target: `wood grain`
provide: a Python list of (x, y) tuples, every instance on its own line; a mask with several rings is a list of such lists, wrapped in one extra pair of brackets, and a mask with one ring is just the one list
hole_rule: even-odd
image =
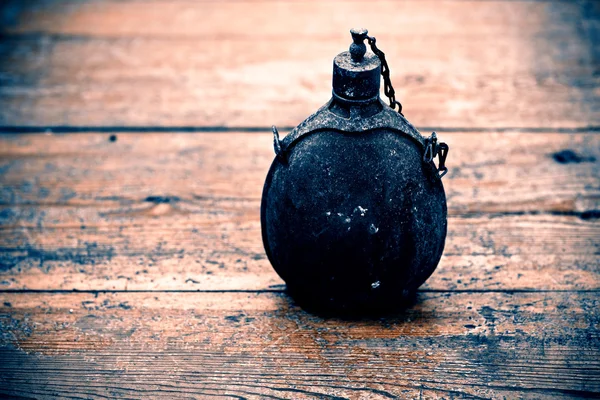
[[(114, 221), (102, 226), (96, 226), (31, 229), (3, 229), (2, 234), (2, 269), (0, 276), (3, 289), (154, 290), (257, 290), (277, 288), (283, 283), (274, 272), (265, 257), (261, 242), (257, 206), (252, 219), (240, 222), (237, 216), (214, 220), (205, 216), (159, 218), (151, 217), (128, 226)], [(600, 228), (597, 222), (584, 221), (576, 217), (518, 217), (451, 219), (445, 254), (438, 270), (424, 288), (440, 290), (587, 289), (600, 289), (600, 265), (598, 259)]]
[[(0, 398), (232, 398), (241, 399), (512, 398), (537, 399), (600, 397), (600, 144), (599, 3), (587, 1), (300, 1), (79, 0), (32, 1), (0, 0), (0, 131), (19, 132), (20, 126), (86, 134), (0, 135)], [(262, 185), (274, 152), (267, 126), (293, 127), (330, 98), (331, 58), (348, 47), (349, 27), (367, 26), (387, 55), (395, 86), (408, 118), (418, 126), (447, 131), (439, 136), (450, 145), (449, 173), (444, 179), (450, 213), (447, 245), (440, 267), (421, 289), (414, 304), (404, 312), (383, 318), (354, 320), (326, 319), (301, 311), (285, 293), (283, 284), (266, 261), (260, 237), (259, 208)]]
[(282, 3), (269, 1), (218, 2), (152, 1), (152, 8), (140, 1), (60, 1), (26, 6), (21, 2), (8, 2), (4, 14), (18, 17), (5, 17), (0, 44), (0, 124), (35, 126), (217, 126), (238, 127), (295, 126), (330, 98), (331, 59), (349, 46), (349, 28), (355, 25), (368, 26), (387, 56), (392, 72), (392, 78), (409, 119), (417, 126), (440, 128), (456, 127), (581, 128), (600, 125), (600, 110), (597, 93), (600, 79), (596, 71), (599, 49), (594, 43), (595, 21), (600, 12), (594, 3), (507, 1), (385, 1), (351, 2), (342, 6), (336, 1), (298, 1)]
[[(260, 235), (259, 212), (261, 186), (273, 156), (269, 134), (150, 134), (119, 134), (113, 143), (106, 134), (28, 135), (0, 137), (1, 183), (0, 202), (0, 288), (8, 290), (281, 290), (283, 284), (265, 258)], [(600, 288), (599, 240), (600, 180), (600, 137), (593, 134), (576, 134), (458, 133), (442, 135), (450, 143), (450, 173), (444, 178), (451, 216), (445, 254), (439, 269), (423, 288), (428, 290), (593, 290)]]
[[(1, 188), (0, 201), (3, 205), (47, 205), (120, 208), (149, 206), (143, 202), (150, 195), (172, 200), (180, 208), (193, 208), (195, 202), (213, 202), (237, 200), (259, 200), (267, 171), (274, 157), (271, 134), (245, 133), (151, 134), (116, 134), (114, 142), (110, 142), (108, 134), (0, 135)], [(450, 170), (444, 181), (451, 215), (536, 212), (559, 213), (585, 213), (600, 209), (600, 137), (594, 133), (569, 135), (553, 133), (543, 134), (460, 132), (439, 134), (440, 140), (448, 142), (450, 150), (447, 163)]]
[(402, 314), (378, 320), (326, 320), (299, 310), (282, 294), (213, 293), (160, 295), (144, 293), (94, 294), (4, 294), (1, 306), (0, 374), (3, 378), (0, 393), (23, 396), (58, 396), (70, 394), (78, 396), (144, 398), (151, 397), (216, 396), (246, 398), (415, 398), (419, 396), (438, 398), (499, 398), (504, 397), (547, 398), (595, 396), (600, 390), (600, 342), (598, 336), (598, 293), (444, 294), (422, 293), (414, 307)]

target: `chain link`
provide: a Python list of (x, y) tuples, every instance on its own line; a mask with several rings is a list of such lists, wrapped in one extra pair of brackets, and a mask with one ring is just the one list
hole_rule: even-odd
[(380, 59), (381, 63), (381, 74), (383, 78), (384, 82), (384, 92), (385, 96), (389, 98), (390, 107), (395, 110), (398, 106), (398, 113), (403, 115), (402, 110), (402, 104), (396, 100), (395, 95), (395, 91), (392, 85), (390, 77), (390, 72), (389, 67), (386, 60), (385, 55), (376, 45), (376, 38), (374, 37), (366, 36), (368, 42), (370, 46), (373, 53)]

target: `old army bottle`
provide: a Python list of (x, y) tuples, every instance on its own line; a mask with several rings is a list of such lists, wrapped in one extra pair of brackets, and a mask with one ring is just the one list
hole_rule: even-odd
[[(333, 94), (331, 100), (281, 140), (275, 127), (273, 127), (276, 156), (269, 170), (263, 190), (261, 209), (262, 237), (267, 256), (276, 271), (287, 284), (288, 292), (302, 306), (314, 312), (333, 314), (357, 314), (388, 312), (404, 305), (434, 271), (442, 255), (447, 229), (447, 207), (441, 177), (447, 170), (444, 164), (448, 146), (437, 142), (435, 132), (426, 139), (401, 115), (401, 105), (395, 99), (384, 54), (375, 46), (375, 38), (369, 37), (366, 30), (351, 30), (353, 41), (349, 50), (336, 56), (333, 63)], [(379, 98), (380, 76), (384, 76), (385, 94), (389, 97), (390, 107)], [(374, 54), (366, 53), (365, 39), (369, 43)], [(439, 155), (439, 168), (432, 160)]]

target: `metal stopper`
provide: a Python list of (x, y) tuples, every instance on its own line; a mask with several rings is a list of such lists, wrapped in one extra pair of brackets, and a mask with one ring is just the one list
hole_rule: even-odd
[(368, 32), (365, 28), (358, 29), (351, 29), (350, 32), (353, 38), (353, 42), (350, 46), (349, 50), (351, 57), (354, 62), (362, 62), (364, 56), (367, 50), (364, 41), (366, 39)]
[(374, 53), (366, 53), (366, 46), (364, 41), (367, 37), (368, 30), (364, 29), (353, 29), (349, 32), (352, 34), (353, 42), (348, 51), (339, 54), (335, 58), (333, 64), (333, 81), (332, 83), (334, 95), (347, 100), (370, 100), (378, 97), (380, 87), (381, 65), (380, 59)]

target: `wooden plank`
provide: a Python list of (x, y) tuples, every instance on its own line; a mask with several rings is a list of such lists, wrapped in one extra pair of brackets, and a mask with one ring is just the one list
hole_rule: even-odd
[[(0, 202), (4, 205), (45, 205), (106, 207), (115, 212), (135, 208), (147, 208), (149, 204), (143, 201), (149, 196), (160, 196), (179, 201), (176, 207), (192, 212), (195, 203), (237, 200), (259, 200), (267, 171), (274, 157), (271, 134), (248, 134), (242, 133), (144, 134), (117, 134), (113, 143), (108, 134), (4, 135), (0, 137), (0, 159), (2, 167)], [(600, 209), (600, 137), (594, 133), (568, 135), (552, 133), (542, 134), (462, 132), (439, 134), (441, 140), (449, 143), (450, 151), (447, 163), (450, 170), (444, 181), (451, 215), (511, 212), (583, 213)]]
[(154, 397), (227, 395), (242, 398), (370, 398), (423, 397), (444, 398), (526, 398), (593, 397), (600, 392), (600, 343), (598, 335), (598, 293), (500, 293), (422, 294), (414, 307), (400, 315), (376, 320), (351, 320), (323, 319), (299, 310), (284, 294), (206, 293), (150, 294), (146, 293), (68, 294), (3, 293), (0, 305), (0, 375), (3, 381), (0, 393), (27, 397), (72, 395), (140, 398)]
[[(548, 17), (544, 13), (563, 11), (571, 11), (565, 18), (572, 18), (581, 10), (565, 5), (568, 1), (552, 1), (552, 5), (540, 4), (530, 1), (490, 1), (486, 2), (470, 1), (409, 0), (397, 5), (385, 0), (376, 0), (367, 5), (355, 1), (341, 7), (334, 1), (301, 0), (282, 4), (272, 4), (264, 0), (231, 0), (217, 5), (211, 0), (188, 1), (184, 0), (165, 1), (157, 0), (148, 8), (143, 0), (57, 0), (52, 3), (22, 4), (18, 0), (9, 5), (12, 16), (4, 21), (3, 31), (13, 33), (25, 33), (38, 32), (50, 34), (120, 37), (143, 36), (174, 37), (216, 37), (222, 35), (233, 39), (241, 34), (245, 38), (278, 38), (283, 33), (287, 39), (304, 36), (346, 38), (348, 33), (338, 31), (355, 22), (363, 22), (367, 25), (397, 26), (393, 33), (398, 35), (405, 30), (417, 34), (450, 35), (462, 30), (462, 35), (518, 33), (511, 29), (517, 28), (529, 34), (542, 32), (548, 29), (538, 23)], [(346, 19), (330, 18), (325, 25), (317, 14), (327, 14), (334, 11)], [(526, 12), (532, 15), (527, 20), (515, 12)], [(566, 25), (554, 29), (571, 30)], [(432, 29), (434, 22), (442, 22)], [(474, 14), (482, 17), (474, 20)]]
[[(4, 136), (0, 140), (0, 157), (2, 161), (0, 221), (0, 288), (7, 289), (72, 290), (248, 290), (279, 289), (283, 285), (266, 260), (260, 237), (259, 212), (260, 192), (272, 155), (270, 136), (260, 134), (136, 134), (118, 135), (116, 142), (109, 141), (107, 134), (35, 135)], [(448, 239), (442, 264), (424, 289), (445, 290), (543, 290), (598, 289), (600, 285), (598, 209), (600, 200), (599, 183), (600, 137), (593, 134), (481, 134), (460, 133), (442, 135), (451, 144), (450, 173), (444, 178), (449, 200), (450, 218)]]
[(418, 126), (459, 127), (579, 128), (600, 124), (597, 92), (600, 78), (594, 73), (597, 49), (592, 41), (596, 6), (585, 8), (574, 2), (484, 1), (480, 2), (384, 1), (347, 3), (302, 1), (282, 3), (269, 1), (223, 2), (154, 1), (151, 8), (139, 1), (61, 1), (35, 7), (13, 4), (9, 14), (21, 15), (3, 26), (4, 39), (0, 42), (0, 72), (4, 83), (0, 87), (0, 125), (151, 126), (294, 126), (330, 98), (331, 59), (348, 46), (348, 29), (355, 24), (368, 26), (377, 37), (392, 69), (392, 77), (409, 119)]
[[(6, 239), (2, 240), (4, 270), (1, 275), (4, 288), (19, 289), (184, 289), (190, 290), (265, 289), (282, 283), (272, 270), (264, 255), (257, 216), (249, 223), (223, 222), (208, 223), (204, 218), (181, 221), (158, 222), (130, 227), (123, 227), (117, 223), (107, 228), (88, 227), (84, 230), (74, 229), (15, 230), (5, 231)], [(536, 218), (506, 217), (493, 219), (485, 218), (467, 220), (451, 219), (446, 252), (439, 269), (425, 288), (445, 290), (462, 289), (594, 289), (600, 287), (600, 267), (598, 256), (599, 224), (581, 221), (573, 217)]]
[[(122, 290), (246, 290), (281, 289), (283, 283), (272, 269), (264, 253), (260, 233), (259, 202), (244, 202), (226, 210), (221, 202), (213, 209), (184, 213), (168, 204), (149, 205), (146, 210), (128, 212), (112, 217), (109, 210), (104, 217), (93, 216), (87, 220), (80, 216), (89, 214), (89, 208), (82, 213), (62, 208), (44, 208), (33, 217), (33, 221), (51, 221), (54, 216), (70, 220), (54, 227), (52, 222), (41, 222), (42, 228), (36, 227), (37, 222), (18, 221), (1, 229), (0, 284), (1, 289)], [(597, 220), (585, 220), (572, 216), (529, 216), (518, 215), (450, 219), (445, 253), (439, 268), (423, 287), (427, 290), (545, 290), (600, 289), (600, 241), (600, 225)], [(27, 208), (21, 215), (31, 217)], [(92, 208), (91, 213), (105, 213)], [(211, 203), (199, 203), (209, 208)]]

